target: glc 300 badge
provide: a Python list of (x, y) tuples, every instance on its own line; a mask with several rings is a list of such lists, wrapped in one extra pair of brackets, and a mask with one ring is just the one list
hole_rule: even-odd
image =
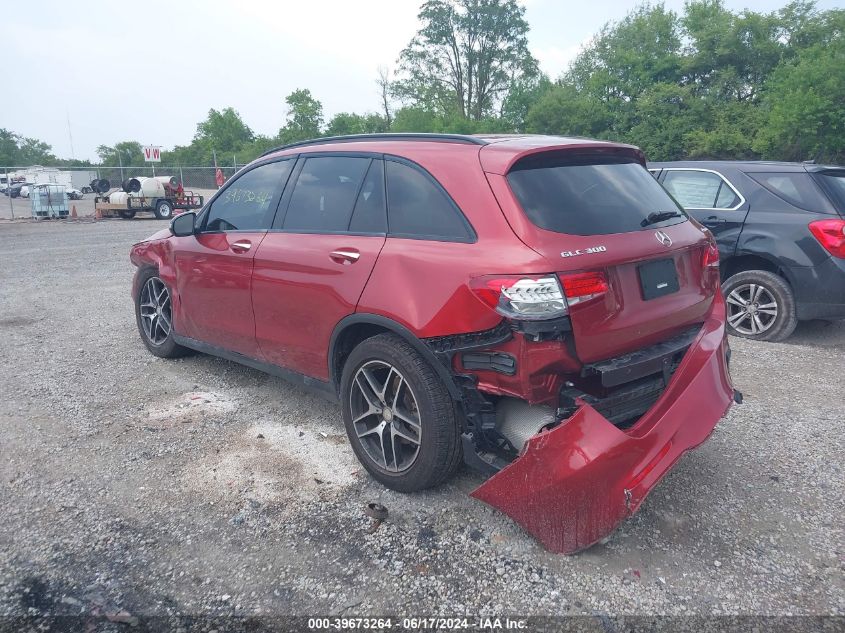
[(606, 252), (607, 248), (604, 245), (600, 246), (591, 247), (584, 249), (580, 249), (572, 251), (564, 251), (560, 253), (561, 257), (565, 258), (582, 255)]

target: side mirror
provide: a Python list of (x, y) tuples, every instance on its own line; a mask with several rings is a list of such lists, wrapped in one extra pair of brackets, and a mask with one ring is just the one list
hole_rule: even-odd
[(195, 231), (196, 213), (192, 211), (190, 212), (186, 212), (176, 216), (170, 223), (170, 229), (172, 234), (177, 237), (181, 237), (194, 235)]

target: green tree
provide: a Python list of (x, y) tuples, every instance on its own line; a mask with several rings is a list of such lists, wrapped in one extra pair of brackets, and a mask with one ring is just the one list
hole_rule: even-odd
[(686, 157), (686, 137), (700, 126), (707, 115), (707, 111), (705, 103), (693, 95), (692, 89), (688, 86), (669, 83), (656, 83), (641, 93), (636, 101), (633, 119), (635, 123), (625, 134), (625, 140), (639, 146), (651, 160), (678, 160)]
[(569, 82), (551, 87), (528, 109), (525, 119), (526, 131), (533, 133), (573, 136), (587, 136), (595, 138), (613, 138), (614, 111), (608, 101), (592, 98), (590, 94), (580, 91)]
[(444, 116), (456, 113), (465, 118), (477, 121), (493, 114), (512, 83), (538, 73), (537, 62), (528, 49), (527, 36), (529, 27), (524, 18), (524, 9), (514, 0), (427, 0), (422, 6), (418, 16), (422, 27), (401, 54), (399, 60), (400, 79), (395, 83), (395, 93), (403, 100), (416, 107)]
[(326, 136), (333, 136), (356, 134), (379, 133), (388, 131), (388, 124), (381, 115), (373, 113), (364, 114), (348, 113), (343, 112), (335, 115), (329, 122), (326, 127)]
[(253, 132), (243, 121), (238, 112), (231, 107), (227, 107), (222, 110), (210, 109), (206, 120), (198, 123), (194, 141), (214, 149), (217, 153), (226, 155), (235, 153), (245, 145), (252, 142), (255, 137)]
[(827, 162), (845, 162), (845, 49), (845, 11), (839, 11), (830, 22), (838, 35), (823, 44), (818, 44), (800, 52), (794, 60), (777, 68), (768, 79), (763, 99), (763, 113), (766, 123), (760, 126), (753, 147), (767, 158), (791, 160), (814, 159)]
[(121, 164), (125, 167), (132, 166), (143, 166), (145, 162), (142, 147), (140, 143), (135, 141), (123, 141), (111, 146), (101, 145), (97, 147), (96, 152), (103, 166), (117, 166)]
[(3, 128), (0, 132), (0, 166), (26, 166), (34, 164), (50, 165), (58, 159), (53, 155), (51, 146), (46, 143), (34, 138), (23, 137)]
[(279, 131), (279, 138), (282, 143), (288, 143), (320, 137), (324, 119), (321, 101), (316, 100), (308, 89), (298, 89), (286, 97), (285, 101), (288, 107), (286, 125)]
[(552, 89), (553, 84), (545, 74), (539, 73), (530, 77), (524, 77), (514, 80), (509, 87), (507, 93), (502, 102), (500, 111), (501, 125), (513, 132), (525, 132), (527, 115), (532, 105)]
[(420, 107), (414, 107), (410, 106), (401, 108), (394, 113), (394, 118), (389, 131), (396, 132), (421, 132), (425, 133), (438, 132), (442, 131), (442, 124), (435, 113)]

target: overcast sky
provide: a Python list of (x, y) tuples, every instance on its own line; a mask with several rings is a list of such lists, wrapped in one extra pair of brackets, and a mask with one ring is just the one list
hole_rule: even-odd
[[(255, 132), (273, 136), (284, 122), (284, 97), (297, 88), (308, 88), (323, 103), (326, 118), (340, 111), (377, 111), (378, 99), (374, 81), (380, 64), (394, 68), (398, 55), (416, 31), (419, 0), (300, 0), (294, 1), (210, 0), (199, 2), (153, 0), (131, 3), (57, 0), (38, 2), (37, 14), (25, 5), (0, 17), (0, 58), (11, 73), (0, 96), (0, 127), (48, 142), (59, 157), (96, 158), (95, 147), (128, 139), (168, 147), (189, 142), (210, 108), (234, 107)], [(639, 2), (632, 0), (525, 0), (530, 46), (545, 72), (556, 78), (593, 34), (607, 21), (620, 19)], [(726, 0), (731, 9), (775, 10), (785, 3), (761, 0)], [(845, 0), (820, 0), (819, 8), (845, 7)], [(666, 0), (666, 6), (682, 10), (683, 0)]]

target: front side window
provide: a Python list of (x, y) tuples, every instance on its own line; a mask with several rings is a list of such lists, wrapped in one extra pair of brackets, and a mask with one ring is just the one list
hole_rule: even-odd
[(466, 221), (458, 208), (441, 187), (429, 176), (418, 168), (392, 160), (385, 160), (385, 167), (387, 186), (389, 232), (391, 236), (446, 241), (472, 241), (474, 237)]
[(685, 209), (734, 209), (740, 204), (740, 198), (722, 176), (713, 172), (693, 170), (671, 170), (666, 173), (663, 184), (666, 189)]
[(507, 175), (508, 182), (521, 207), (532, 223), (545, 230), (574, 235), (598, 235), (642, 230), (654, 214), (667, 214), (661, 225), (686, 221), (686, 217), (675, 202), (648, 171), (639, 163), (633, 160), (605, 156), (558, 154), (552, 152), (523, 159)]
[(285, 231), (320, 232), (334, 233), (347, 231), (356, 201), (371, 160), (365, 157), (323, 156), (307, 158), (299, 175), (292, 193), (282, 227)]
[(245, 173), (230, 183), (212, 203), (209, 209), (205, 227), (205, 231), (251, 231), (268, 229), (271, 223), (279, 193), (283, 187), (293, 165), (293, 160), (288, 159), (258, 166)]

